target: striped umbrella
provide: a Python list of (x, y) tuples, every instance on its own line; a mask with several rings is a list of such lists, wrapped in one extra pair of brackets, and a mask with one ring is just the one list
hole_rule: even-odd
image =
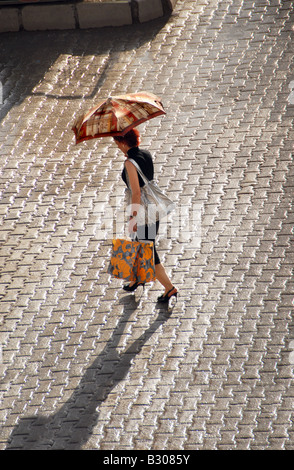
[(72, 128), (75, 134), (77, 144), (83, 141), (99, 137), (116, 136), (122, 136), (133, 128), (146, 121), (157, 116), (165, 114), (160, 98), (153, 94), (148, 92), (140, 92), (129, 94), (110, 97), (100, 103), (85, 114), (78, 118)]

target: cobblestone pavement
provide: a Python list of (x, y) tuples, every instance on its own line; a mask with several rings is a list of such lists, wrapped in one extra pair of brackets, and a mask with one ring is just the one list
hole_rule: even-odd
[[(294, 102), (291, 97), (294, 74), (294, 7), (289, 0), (179, 0), (171, 17), (132, 27), (100, 30), (5, 34), (0, 36), (2, 100), (1, 113), (1, 343), (1, 449), (78, 449), (129, 450), (294, 449), (293, 403), (294, 331), (293, 319), (293, 163), (292, 159)], [(98, 207), (106, 211), (123, 203), (123, 185), (120, 175), (124, 159), (110, 139), (90, 141), (75, 147), (71, 125), (82, 109), (89, 108), (102, 96), (146, 89), (160, 95), (168, 114), (142, 125), (143, 146), (152, 152), (159, 181), (180, 206), (201, 209), (201, 243), (199, 247), (180, 236), (159, 237), (159, 253), (181, 296), (172, 312), (157, 308), (156, 298), (162, 290), (158, 282), (146, 288), (141, 297), (125, 294), (118, 280), (110, 279), (107, 270), (111, 246), (110, 227), (103, 238), (98, 229)]]

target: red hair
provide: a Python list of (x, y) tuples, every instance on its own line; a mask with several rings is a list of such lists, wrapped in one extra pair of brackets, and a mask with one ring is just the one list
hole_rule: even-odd
[(121, 143), (124, 143), (130, 147), (138, 147), (140, 142), (140, 135), (139, 131), (135, 128), (133, 128), (123, 136), (116, 136), (115, 135), (114, 140)]

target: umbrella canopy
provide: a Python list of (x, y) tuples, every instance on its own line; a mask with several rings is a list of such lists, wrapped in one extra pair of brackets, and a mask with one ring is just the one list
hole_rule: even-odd
[(111, 136), (121, 136), (140, 124), (154, 117), (165, 114), (162, 104), (157, 96), (151, 93), (145, 92), (135, 93), (111, 97), (101, 102), (82, 116), (79, 117), (72, 128), (76, 137), (76, 143), (95, 138)]

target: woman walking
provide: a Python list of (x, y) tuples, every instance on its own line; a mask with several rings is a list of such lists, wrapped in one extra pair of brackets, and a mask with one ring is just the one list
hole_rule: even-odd
[[(155, 239), (159, 229), (159, 221), (151, 225), (146, 224), (141, 225), (137, 224), (136, 217), (138, 213), (137, 209), (141, 201), (141, 189), (144, 185), (143, 179), (139, 175), (135, 166), (129, 159), (134, 160), (148, 180), (153, 180), (154, 168), (152, 158), (150, 152), (139, 148), (140, 140), (140, 135), (138, 129), (133, 129), (121, 137), (114, 137), (114, 140), (118, 147), (124, 154), (126, 158), (124, 169), (122, 173), (122, 179), (129, 188), (131, 192), (131, 214), (129, 224), (129, 233), (136, 233), (137, 239), (141, 241), (152, 241), (154, 248), (155, 276), (165, 289), (164, 293), (157, 299), (159, 303), (168, 303), (173, 296), (177, 297), (177, 290), (173, 285), (160, 261), (155, 245)], [(133, 282), (124, 286), (124, 290), (131, 292), (135, 291), (140, 284), (137, 282)]]

